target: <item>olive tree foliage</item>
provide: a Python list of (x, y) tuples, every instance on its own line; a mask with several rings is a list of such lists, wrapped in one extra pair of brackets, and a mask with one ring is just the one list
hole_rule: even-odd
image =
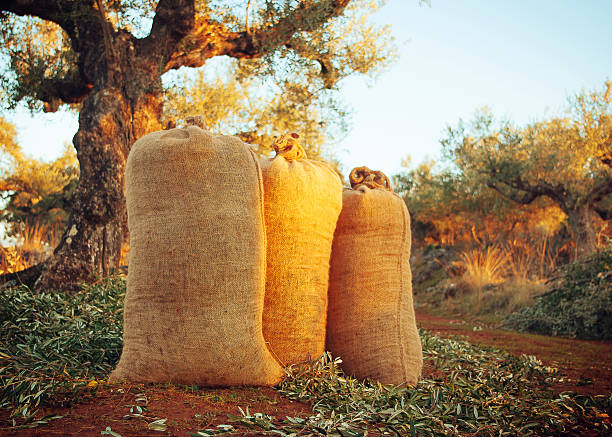
[[(345, 78), (359, 73), (373, 78), (386, 69), (397, 57), (389, 26), (379, 26), (371, 23), (371, 17), (387, 0), (321, 1), (318, 8), (308, 8), (310, 2), (253, 0), (245, 1), (196, 1), (196, 21), (207, 16), (224, 24), (226, 31), (253, 33), (253, 39), (269, 49), (260, 57), (224, 55), (229, 58), (221, 67), (222, 73), (211, 76), (200, 67), (197, 73), (182, 68), (179, 73), (170, 70), (181, 66), (177, 60), (167, 69), (163, 121), (166, 126), (180, 123), (189, 115), (200, 114), (205, 116), (209, 128), (241, 136), (266, 150), (274, 136), (289, 130), (298, 131), (313, 154), (320, 155), (322, 144), (341, 138), (348, 128), (350, 112), (338, 95), (338, 83)], [(14, 108), (20, 101), (32, 110), (56, 111), (61, 104), (71, 103), (78, 110), (78, 101), (71, 102), (69, 95), (57, 97), (52, 94), (62, 92), (57, 86), (69, 84), (75, 73), (74, 65), (77, 61), (67, 34), (55, 23), (28, 16), (24, 18), (8, 13), (1, 20), (1, 36), (6, 47), (10, 67), (0, 77), (5, 90), (2, 96), (3, 107)], [(154, 18), (156, 1), (148, 0), (115, 1), (100, 2), (106, 17), (116, 29), (125, 29), (138, 36), (145, 37)], [(304, 20), (304, 31), (296, 32), (286, 44), (271, 36), (260, 30), (273, 27), (281, 17), (287, 18), (293, 12), (296, 20)], [(320, 19), (316, 14), (329, 14), (334, 2), (347, 4), (341, 15), (318, 26)], [(185, 56), (187, 64), (199, 64), (198, 60)], [(198, 44), (193, 38), (184, 40), (184, 44)], [(304, 15), (294, 13), (300, 5)]]
[(347, 130), (349, 110), (332, 96), (323, 96), (323, 92), (313, 93), (300, 83), (288, 82), (274, 90), (269, 86), (262, 91), (261, 80), (236, 79), (236, 71), (230, 70), (229, 78), (214, 77), (208, 79), (205, 71), (198, 71), (196, 75), (188, 75), (166, 90), (163, 121), (165, 126), (171, 126), (182, 123), (188, 115), (203, 114), (210, 131), (236, 134), (244, 141), (256, 146), (259, 154), (269, 154), (275, 137), (283, 133), (294, 132), (300, 134), (300, 141), (306, 151), (309, 158), (331, 158), (333, 152), (330, 145), (342, 137)]
[[(80, 178), (73, 197), (71, 213), (65, 233), (49, 262), (35, 271), (38, 288), (60, 288), (71, 282), (92, 280), (96, 273), (105, 274), (118, 265), (121, 244), (128, 238), (124, 193), (124, 166), (131, 144), (143, 135), (180, 121), (189, 112), (202, 112), (222, 133), (242, 135), (246, 139), (268, 148), (272, 137), (287, 130), (298, 130), (315, 152), (336, 132), (342, 132), (342, 125), (331, 121), (345, 113), (338, 101), (338, 82), (353, 74), (376, 75), (395, 57), (387, 29), (372, 25), (368, 18), (384, 1), (347, 0), (8, 0), (0, 4), (0, 16), (2, 103), (8, 109), (22, 102), (32, 110), (56, 111), (61, 105), (70, 105), (79, 112), (79, 129), (73, 140), (79, 162)], [(215, 58), (226, 59), (222, 74), (202, 81), (205, 85), (198, 94), (193, 86), (194, 77), (182, 78), (182, 67), (204, 68)], [(234, 94), (235, 103), (222, 112), (219, 108), (228, 102), (216, 86)], [(207, 108), (198, 107), (197, 100), (209, 100)], [(164, 90), (164, 83), (172, 88), (167, 94)], [(164, 114), (164, 102), (171, 103)]]
[[(271, 55), (260, 58), (231, 60), (213, 67), (222, 68), (222, 73), (200, 70), (195, 74), (188, 72), (169, 76), (164, 111), (165, 123), (179, 123), (191, 114), (203, 114), (210, 129), (220, 132), (230, 132), (241, 136), (245, 141), (257, 145), (260, 153), (268, 153), (275, 137), (283, 133), (297, 132), (309, 158), (329, 157), (330, 145), (341, 138), (348, 129), (350, 111), (338, 95), (338, 84), (342, 79), (358, 74), (374, 78), (397, 57), (388, 26), (375, 26), (370, 21), (371, 16), (383, 3), (358, 1), (349, 4), (344, 15), (313, 32), (297, 35), (290, 43)], [(264, 16), (252, 18), (255, 26), (260, 26)]]
[(521, 205), (506, 199), (487, 187), (481, 180), (472, 178), (445, 162), (426, 161), (415, 167), (405, 163), (406, 170), (393, 177), (396, 192), (403, 197), (411, 214), (416, 245), (425, 244), (460, 245), (465, 244), (515, 246), (524, 247), (544, 238), (548, 238), (560, 230), (565, 216), (553, 202), (545, 198), (541, 198), (529, 205)]
[(460, 121), (456, 127), (449, 127), (445, 138), (441, 141), (446, 155), (466, 177), (481, 181), (500, 195), (517, 203), (526, 205), (543, 196), (551, 200), (567, 215), (568, 224), (573, 234), (577, 255), (581, 257), (596, 252), (596, 227), (598, 220), (610, 220), (609, 198), (612, 194), (612, 168), (610, 157), (612, 146), (612, 83), (606, 82), (602, 89), (580, 93), (571, 98), (567, 116), (534, 122), (520, 128), (507, 121), (498, 123), (488, 110), (481, 110), (470, 123)]
[(2, 200), (0, 204), (0, 218), (5, 223), (8, 236), (23, 239), (26, 233), (35, 230), (45, 239), (44, 243), (53, 243), (56, 231), (63, 229), (68, 218), (71, 197), (78, 178), (78, 163), (73, 146), (66, 146), (64, 153), (52, 162), (47, 162), (25, 155), (16, 140), (16, 133), (13, 125), (0, 116), (0, 196)]
[(57, 24), (34, 17), (22, 17), (2, 11), (0, 18), (0, 39), (3, 49), (0, 53), (1, 58), (0, 83), (2, 87), (0, 94), (2, 108), (15, 109), (20, 102), (33, 111), (55, 112), (63, 102), (56, 94), (62, 93), (61, 84), (70, 83), (73, 75), (77, 74), (74, 65), (77, 61), (75, 54), (71, 49), (68, 35)]

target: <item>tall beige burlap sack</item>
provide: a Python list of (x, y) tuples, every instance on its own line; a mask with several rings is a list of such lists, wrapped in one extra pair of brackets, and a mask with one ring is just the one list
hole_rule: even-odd
[(264, 186), (264, 203), (267, 237), (267, 274), (263, 323), (264, 336), (273, 355), (284, 365), (293, 364), (316, 358), (324, 352), (329, 262), (334, 230), (342, 205), (342, 184), (338, 175), (325, 163), (309, 160), (297, 140), (297, 134), (282, 135), (275, 143), (276, 156), (271, 159), (262, 159), (261, 163)]
[(341, 356), (343, 370), (348, 374), (361, 379), (371, 378), (385, 384), (416, 384), (422, 367), (422, 353), (420, 339), (416, 327), (411, 284), (411, 272), (409, 263), (411, 240), (409, 214), (403, 200), (391, 191), (387, 177), (380, 172), (374, 172), (364, 167), (353, 169), (350, 175), (351, 188), (343, 192), (343, 206), (335, 233), (331, 259), (327, 335), (327, 347), (333, 356)]
[(126, 192), (131, 249), (124, 313), (124, 344), (120, 362), (111, 376), (111, 381), (168, 382), (214, 386), (243, 385), (272, 385), (280, 381), (283, 371), (266, 349), (261, 326), (265, 280), (265, 234), (261, 174), (257, 158), (249, 146), (235, 137), (215, 135), (193, 125), (183, 128), (151, 133), (135, 143), (128, 157), (126, 171)]

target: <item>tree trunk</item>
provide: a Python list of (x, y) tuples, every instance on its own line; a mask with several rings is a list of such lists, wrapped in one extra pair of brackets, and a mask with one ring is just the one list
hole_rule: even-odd
[(565, 211), (568, 216), (568, 220), (574, 239), (576, 250), (576, 257), (579, 259), (589, 256), (596, 252), (597, 248), (597, 244), (595, 228), (596, 213), (593, 208), (588, 205), (579, 205), (573, 209)]
[[(161, 91), (161, 73), (151, 65), (144, 65), (136, 59), (127, 57), (115, 65), (110, 73), (102, 71), (96, 81), (98, 83), (84, 101), (79, 117), (79, 129), (74, 138), (74, 143), (80, 165), (80, 179), (75, 193), (69, 222), (60, 243), (36, 283), (36, 288), (57, 290), (71, 288), (71, 284), (83, 281), (90, 282), (101, 276), (109, 275), (119, 264), (122, 242), (127, 240), (127, 217), (124, 193), (124, 177), (125, 165), (129, 151), (134, 141), (149, 132), (161, 129), (160, 121), (163, 102)], [(121, 50), (129, 54), (132, 50)]]

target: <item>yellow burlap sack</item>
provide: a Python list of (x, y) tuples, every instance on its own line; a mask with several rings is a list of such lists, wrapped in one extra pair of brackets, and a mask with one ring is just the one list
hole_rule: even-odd
[(283, 371), (266, 349), (261, 326), (265, 279), (265, 236), (261, 174), (257, 158), (249, 146), (235, 137), (214, 135), (194, 125), (184, 128), (152, 133), (135, 142), (128, 157), (126, 171), (126, 192), (131, 249), (124, 313), (124, 344), (120, 362), (111, 376), (111, 381), (168, 382), (214, 386), (243, 385), (272, 385), (280, 381)]
[(327, 332), (327, 347), (333, 356), (340, 356), (343, 361), (342, 367), (346, 373), (360, 379), (371, 378), (385, 384), (416, 384), (422, 367), (422, 351), (415, 320), (411, 282), (411, 272), (409, 263), (411, 240), (409, 214), (403, 200), (391, 191), (387, 177), (380, 172), (374, 172), (364, 167), (353, 169), (350, 175), (351, 188), (343, 192), (343, 205), (335, 233), (331, 259)]
[(262, 159), (261, 163), (264, 186), (264, 206), (267, 236), (267, 273), (263, 325), (264, 336), (273, 355), (284, 365), (293, 364), (316, 358), (324, 352), (329, 262), (334, 231), (342, 203), (342, 184), (340, 178), (327, 164), (306, 159), (306, 155), (297, 141), (297, 134), (281, 136), (275, 143), (276, 156), (272, 159)]

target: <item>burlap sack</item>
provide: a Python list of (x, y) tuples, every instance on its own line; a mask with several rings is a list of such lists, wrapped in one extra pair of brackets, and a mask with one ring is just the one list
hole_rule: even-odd
[(351, 188), (343, 192), (343, 206), (335, 233), (331, 259), (327, 335), (327, 347), (333, 356), (341, 356), (343, 370), (348, 374), (361, 379), (371, 378), (385, 384), (416, 384), (422, 367), (422, 352), (414, 314), (409, 260), (411, 241), (409, 214), (403, 200), (391, 191), (387, 177), (380, 172), (374, 172), (364, 167), (353, 169), (350, 175)]
[(308, 160), (297, 140), (297, 134), (281, 136), (274, 144), (277, 155), (272, 159), (262, 159), (261, 163), (264, 186), (264, 206), (267, 236), (267, 273), (263, 325), (264, 336), (273, 355), (283, 365), (293, 364), (316, 358), (324, 352), (329, 262), (334, 231), (342, 203), (342, 184), (338, 175), (325, 163)]
[(124, 314), (124, 344), (120, 362), (111, 376), (111, 381), (168, 382), (214, 386), (243, 385), (273, 385), (281, 380), (282, 370), (265, 347), (261, 326), (265, 279), (265, 232), (263, 214), (261, 174), (257, 159), (250, 147), (235, 137), (214, 135), (194, 125), (183, 128), (151, 133), (135, 143), (128, 157), (126, 171), (126, 192), (131, 249)]

